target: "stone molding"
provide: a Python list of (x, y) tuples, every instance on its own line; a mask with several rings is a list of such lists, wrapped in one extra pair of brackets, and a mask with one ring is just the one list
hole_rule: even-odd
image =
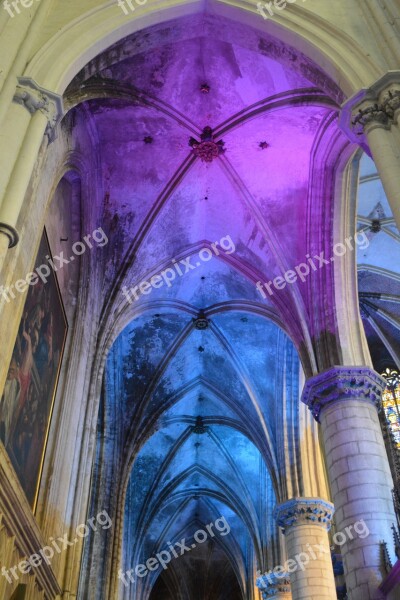
[(2, 234), (6, 236), (9, 240), (9, 248), (13, 248), (14, 247), (18, 244), (19, 239), (19, 235), (16, 229), (10, 225), (2, 222), (0, 222), (0, 234)]
[(269, 572), (262, 575), (256, 580), (256, 585), (260, 590), (264, 599), (283, 596), (285, 594), (289, 594), (291, 591), (291, 586), (290, 577), (288, 573), (284, 573), (278, 574), (273, 572)]
[(351, 400), (356, 399), (370, 402), (378, 408), (380, 404), (382, 391), (386, 386), (384, 379), (374, 371), (367, 366), (353, 367), (335, 366), (307, 380), (304, 387), (301, 400), (310, 408), (315, 419), (319, 422), (321, 410), (327, 405), (339, 400)]
[(361, 90), (343, 104), (339, 122), (341, 128), (352, 141), (358, 144), (367, 142), (366, 135), (375, 128), (381, 128), (389, 130), (393, 124), (395, 124), (400, 113), (400, 71), (388, 71), (384, 76), (368, 88)]
[(51, 143), (55, 138), (55, 129), (62, 118), (64, 113), (62, 96), (40, 87), (34, 80), (28, 77), (19, 77), (13, 101), (25, 107), (32, 116), (38, 110), (46, 117), (48, 122), (45, 133)]
[[(46, 545), (30, 506), (20, 485), (3, 444), (0, 441), (0, 521), (1, 525), (7, 533), (12, 547), (7, 554), (10, 558), (15, 557), (15, 550), (21, 560), (36, 553)], [(31, 576), (35, 578), (36, 584), (44, 593), (44, 600), (50, 600), (59, 596), (62, 592), (52, 567), (43, 561), (42, 565), (35, 569)], [(17, 563), (4, 565), (9, 568), (19, 563)]]
[(290, 528), (302, 525), (319, 525), (327, 531), (330, 530), (332, 518), (334, 513), (334, 505), (328, 501), (318, 498), (294, 498), (276, 507), (274, 511), (274, 517), (279, 525), (285, 534)]

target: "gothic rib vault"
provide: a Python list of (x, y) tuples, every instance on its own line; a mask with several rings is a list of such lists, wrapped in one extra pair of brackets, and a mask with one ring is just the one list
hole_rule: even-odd
[[(361, 159), (359, 210), (356, 218), (357, 189), (338, 185), (342, 177), (356, 182), (360, 155), (339, 124), (340, 107), (366, 73), (360, 71), (350, 84), (353, 55), (341, 70), (321, 66), (322, 42), (314, 62), (306, 42), (293, 47), (277, 25), (262, 31), (245, 20), (232, 20), (208, 8), (128, 34), (99, 54), (91, 48), (78, 59), (82, 68), (62, 91), (65, 117), (51, 115), (48, 153), (42, 145), (33, 185), (35, 203), (23, 205), (22, 216), (39, 229), (44, 220), (54, 254), (70, 239), (80, 239), (101, 223), (109, 244), (82, 257), (58, 274), (71, 331), (58, 391), (70, 406), (67, 420), (64, 405), (56, 403), (53, 421), (75, 431), (92, 460), (86, 463), (84, 450), (70, 448), (64, 471), (63, 459), (49, 452), (45, 462), (37, 514), (46, 536), (65, 530), (73, 522), (107, 509), (115, 527), (85, 540), (81, 553), (71, 554), (53, 567), (64, 571), (64, 594), (81, 598), (122, 598), (126, 600), (245, 600), (259, 598), (255, 577), (286, 560), (285, 539), (276, 520), (276, 506), (293, 498), (331, 499), (316, 422), (300, 398), (304, 381), (336, 365), (399, 366), (399, 297), (398, 252), (385, 256), (400, 237), (373, 163), (364, 155)], [(125, 572), (182, 538), (191, 549), (168, 566), (123, 585), (120, 570)], [(333, 244), (357, 231), (369, 239), (369, 248), (354, 248), (331, 262)], [(194, 532), (224, 516), (230, 530), (191, 547)], [(47, 78), (59, 92), (76, 63), (66, 66), (74, 49), (66, 46), (63, 66), (57, 65)], [(303, 263), (309, 271), (302, 278), (273, 287), (271, 281)], [(29, 65), (41, 83), (47, 76), (42, 48)], [(26, 222), (22, 230), (23, 250), (16, 273), (32, 251)], [(20, 109), (23, 89), (32, 89), (32, 80), (20, 78), (16, 96)], [(50, 434), (49, 449), (62, 448), (54, 428)], [(360, 305), (365, 334), (358, 311), (356, 259)], [(365, 72), (380, 71), (366, 59)], [(332, 581), (328, 581), (326, 598), (333, 596)], [(58, 499), (67, 498), (64, 514)]]
[[(251, 29), (208, 16), (176, 21), (135, 35), (114, 46), (83, 69), (64, 93), (71, 123), (89, 120), (100, 158), (110, 239), (118, 239), (105, 274), (102, 320), (103, 346), (113, 345), (106, 361), (102, 405), (103, 420), (99, 422), (99, 446), (111, 435), (117, 440), (107, 451), (96, 475), (108, 483), (92, 506), (93, 510), (108, 503), (111, 514), (119, 502), (125, 504), (122, 561), (124, 571), (164, 548), (171, 539), (189, 538), (200, 525), (225, 515), (238, 534), (223, 540), (213, 539), (167, 569), (130, 583), (134, 598), (203, 597), (205, 590), (215, 590), (216, 597), (251, 597), (254, 593), (254, 574), (280, 564), (282, 538), (271, 514), (274, 505), (292, 496), (327, 496), (314, 424), (298, 401), (302, 367), (307, 374), (342, 359), (337, 337), (332, 280), (333, 267), (315, 259), (311, 277), (262, 296), (255, 283), (266, 282), (323, 251), (327, 257), (332, 244), (331, 231), (321, 238), (321, 224), (331, 214), (333, 176), (339, 154), (345, 152), (350, 144), (337, 125), (337, 113), (342, 97), (335, 84), (304, 56), (273, 38), (259, 38)], [(175, 265), (182, 265), (171, 282), (141, 292), (140, 283)], [(196, 258), (203, 247), (215, 253), (212, 244), (229, 236), (227, 250), (201, 264)], [(325, 191), (319, 195), (309, 186), (319, 176), (322, 151), (332, 152), (323, 164)], [(323, 313), (311, 311), (312, 297), (323, 287), (329, 289)], [(304, 457), (314, 444), (315, 458), (308, 464)], [(209, 146), (202, 155), (196, 148), (203, 138)], [(204, 327), (195, 327), (200, 313), (206, 320)], [(85, 584), (87, 592), (96, 584), (93, 578)], [(190, 269), (183, 266), (193, 256)], [(205, 138), (205, 126), (213, 129)]]

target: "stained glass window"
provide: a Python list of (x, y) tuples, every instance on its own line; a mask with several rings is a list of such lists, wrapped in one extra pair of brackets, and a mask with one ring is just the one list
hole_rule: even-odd
[(385, 414), (396, 448), (400, 450), (400, 375), (396, 370), (392, 370), (387, 368), (384, 373), (381, 373), (388, 383), (382, 395), (382, 403)]

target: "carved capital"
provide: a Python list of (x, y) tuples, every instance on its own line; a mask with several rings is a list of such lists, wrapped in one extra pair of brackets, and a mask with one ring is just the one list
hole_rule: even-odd
[(339, 123), (342, 129), (352, 141), (361, 144), (366, 144), (366, 137), (371, 130), (378, 127), (379, 128), (390, 129), (392, 125), (396, 120), (400, 106), (400, 71), (389, 71), (375, 83), (368, 88), (361, 90), (343, 104)]
[(357, 112), (352, 114), (352, 120), (351, 122), (355, 133), (360, 136), (370, 131), (374, 128), (381, 128), (390, 129), (391, 123), (390, 118), (385, 109), (382, 105), (375, 103), (372, 105), (369, 103), (364, 103), (362, 107), (358, 108)]
[(396, 114), (400, 109), (400, 84), (397, 86), (391, 86), (391, 88), (386, 91), (382, 97), (382, 106), (387, 114), (392, 120), (396, 120)]
[(262, 594), (263, 600), (271, 600), (274, 598), (278, 599), (291, 598), (291, 587), (289, 574), (284, 572), (282, 573), (275, 573), (271, 571), (262, 575), (255, 581)]
[(283, 533), (286, 533), (290, 528), (306, 524), (319, 525), (329, 532), (334, 511), (334, 505), (328, 501), (317, 498), (294, 498), (276, 507), (274, 511), (274, 516), (279, 526), (283, 529)]
[(327, 370), (314, 377), (307, 380), (302, 393), (302, 401), (309, 407), (317, 421), (323, 408), (331, 402), (355, 399), (366, 401), (374, 404), (379, 407), (381, 400), (382, 391), (386, 385), (385, 380), (377, 373), (366, 366), (352, 367), (337, 366)]
[(30, 114), (34, 114), (38, 110), (44, 114), (48, 122), (45, 133), (48, 137), (50, 142), (55, 139), (55, 129), (64, 114), (63, 107), (62, 97), (37, 85), (33, 79), (26, 77), (18, 77), (18, 83), (14, 97), (14, 102), (24, 106)]

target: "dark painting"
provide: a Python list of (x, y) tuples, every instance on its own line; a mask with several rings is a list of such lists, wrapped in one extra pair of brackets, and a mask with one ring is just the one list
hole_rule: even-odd
[[(55, 274), (52, 270), (45, 283), (39, 277), (37, 282), (29, 287), (17, 338), (9, 368), (4, 391), (0, 404), (0, 438), (4, 444), (31, 506), (35, 510), (44, 456), (67, 330), (66, 318)], [(33, 271), (41, 265), (48, 265), (51, 258), (47, 237), (44, 231), (40, 244), (39, 250)]]

